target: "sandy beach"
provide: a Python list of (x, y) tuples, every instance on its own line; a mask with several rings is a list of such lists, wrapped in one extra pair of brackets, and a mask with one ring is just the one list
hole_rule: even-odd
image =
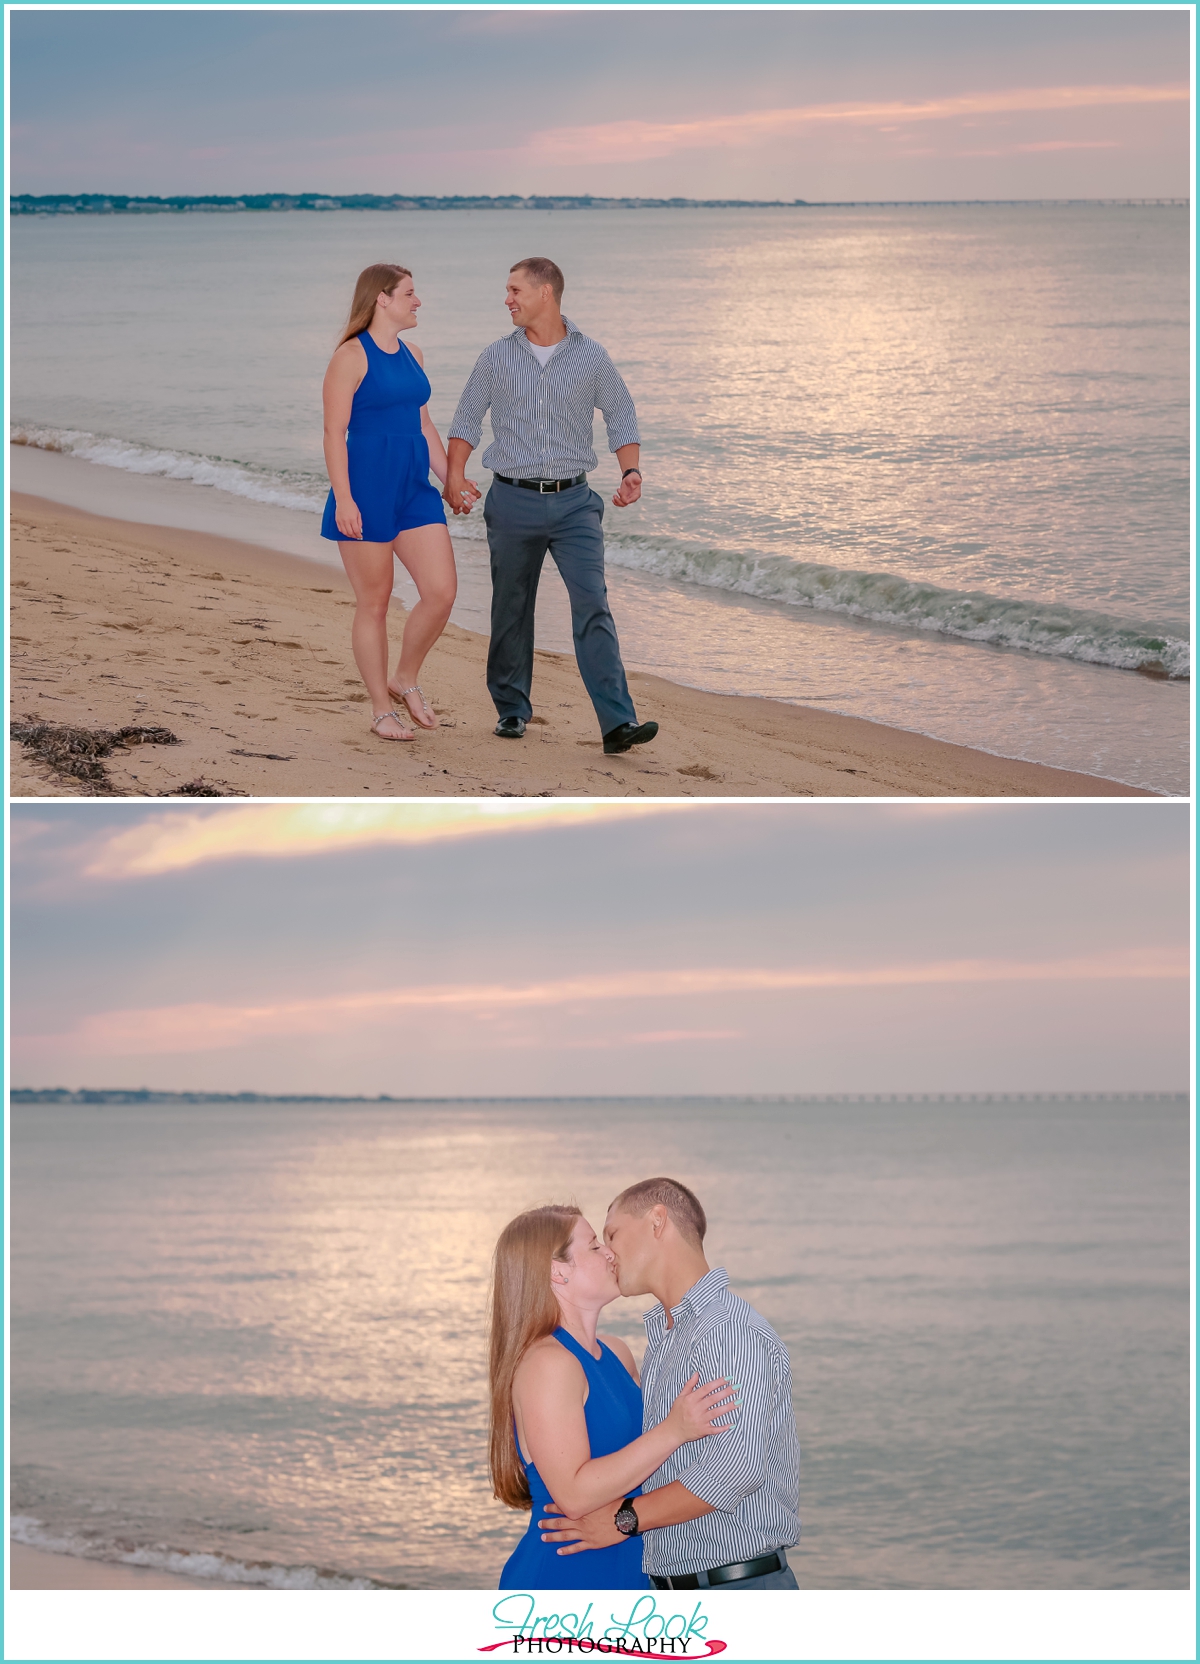
[(13, 1540), (10, 1545), (10, 1587), (16, 1590), (236, 1589), (256, 1586), (188, 1577), (154, 1569), (87, 1559), (39, 1550)]
[[(11, 746), (14, 797), (91, 795), (324, 797), (441, 795), (746, 797), (837, 796), (1142, 796), (1151, 794), (1092, 776), (1013, 760), (811, 707), (700, 692), (638, 671), (629, 675), (640, 718), (658, 720), (662, 731), (652, 745), (607, 758), (572, 656), (537, 651), (533, 719), (523, 742), (497, 740), (484, 678), (485, 637), (452, 625), (430, 655), (422, 679), (442, 725), (411, 743), (385, 742), (370, 733), (368, 703), (349, 649), (352, 593), (341, 571), (230, 538), (122, 521), (16, 492), (12, 495), (12, 716), (15, 722), (115, 732), (128, 727), (166, 729), (179, 743), (118, 745), (89, 781), (63, 774), (19, 742)], [(398, 643), (403, 614), (393, 601), (393, 640)]]

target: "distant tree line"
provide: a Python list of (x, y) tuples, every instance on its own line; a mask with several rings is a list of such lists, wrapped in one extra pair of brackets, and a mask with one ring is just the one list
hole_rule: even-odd
[(235, 1093), (205, 1092), (177, 1092), (148, 1089), (91, 1089), (33, 1088), (11, 1090), (10, 1101), (14, 1104), (122, 1105), (161, 1103), (165, 1104), (246, 1103), (352, 1102), (356, 1103), (402, 1101), (385, 1094), (374, 1096), (321, 1095), (313, 1093), (265, 1094), (246, 1091)]
[(316, 193), (225, 196), (132, 196), (116, 194), (66, 194), (32, 195), (28, 193), (10, 196), (11, 213), (55, 213), (258, 212), (357, 210), (436, 210), (489, 209), (522, 210), (650, 208), (773, 207), (808, 206), (802, 201), (755, 201), (735, 199), (696, 200), (678, 197), (668, 199), (583, 196), (424, 196), (356, 194), (333, 198)]
[(356, 194), (333, 198), (316, 193), (225, 196), (138, 196), (82, 193), (33, 195), (26, 193), (10, 196), (10, 213), (17, 215), (278, 212), (297, 211), (368, 210), (385, 211), (498, 209), (503, 210), (709, 209), (820, 208), (1037, 207), (1160, 206), (1189, 207), (1189, 197), (1097, 199), (1005, 199), (809, 201), (805, 199), (776, 200), (573, 196), (428, 196)]

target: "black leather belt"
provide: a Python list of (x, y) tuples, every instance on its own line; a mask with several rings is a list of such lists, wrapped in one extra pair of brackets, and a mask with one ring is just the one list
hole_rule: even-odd
[[(714, 1568), (703, 1574), (689, 1574), (672, 1577), (650, 1577), (651, 1584), (658, 1589), (692, 1589), (740, 1581), (787, 1569), (786, 1556), (780, 1551), (763, 1555), (746, 1562), (734, 1563)], [(699, 1580), (702, 1575), (707, 1581), (707, 1585)]]
[(537, 491), (543, 494), (557, 493), (569, 488), (585, 483), (587, 478), (586, 473), (581, 473), (573, 478), (557, 480), (517, 479), (495, 473), (493, 477), (503, 483)]

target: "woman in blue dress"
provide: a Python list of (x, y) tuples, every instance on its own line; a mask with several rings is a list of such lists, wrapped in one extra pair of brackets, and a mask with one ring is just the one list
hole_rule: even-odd
[[(324, 380), (324, 454), (331, 484), (320, 535), (337, 543), (356, 598), (351, 646), (372, 703), (372, 730), (381, 738), (398, 741), (417, 738), (406, 718), (427, 729), (438, 721), (419, 684), (421, 665), (448, 621), (456, 593), (455, 563), (441, 498), (429, 481), (430, 470), (445, 482), (447, 453), (426, 408), (431, 390), (420, 350), (403, 345), (398, 336), (416, 325), (417, 299), (410, 271), (394, 264), (369, 266), (358, 278), (348, 322)], [(394, 558), (398, 558), (412, 576), (420, 598), (407, 619), (394, 678), (388, 676), (387, 614), (394, 580)], [(473, 482), (467, 482), (464, 507), (480, 495)]]
[(497, 1243), (494, 1265), (490, 1359), (491, 1413), (490, 1460), (494, 1494), (513, 1508), (532, 1510), (529, 1526), (502, 1571), (500, 1589), (636, 1589), (650, 1587), (642, 1568), (642, 1542), (634, 1535), (610, 1547), (564, 1554), (543, 1540), (538, 1518), (551, 1501), (574, 1519), (611, 1501), (614, 1513), (681, 1444), (722, 1431), (717, 1420), (733, 1408), (732, 1390), (723, 1379), (699, 1387), (693, 1375), (663, 1421), (644, 1433), (640, 1383), (633, 1356), (623, 1340), (596, 1332), (600, 1311), (619, 1296), (612, 1256), (576, 1207), (546, 1206), (523, 1214), (508, 1224)]

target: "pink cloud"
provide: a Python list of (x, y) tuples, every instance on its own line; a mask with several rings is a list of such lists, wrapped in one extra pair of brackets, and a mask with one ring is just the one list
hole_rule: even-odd
[(1186, 956), (1164, 949), (1132, 949), (1072, 958), (1031, 962), (994, 959), (973, 959), (869, 967), (757, 968), (715, 968), (606, 973), (523, 985), (456, 984), (373, 989), (360, 993), (239, 1005), (199, 1002), (89, 1014), (66, 1033), (27, 1036), (13, 1041), (24, 1053), (135, 1056), (217, 1050), (253, 1044), (270, 1037), (331, 1035), (394, 1021), (398, 1013), (419, 1010), (459, 1013), (478, 1023), (503, 1012), (618, 1002), (796, 992), (997, 983), (1053, 983), (1128, 980), (1176, 980), (1188, 977)]
[(239, 806), (217, 814), (181, 811), (149, 816), (130, 827), (107, 834), (90, 846), (86, 877), (122, 879), (159, 875), (219, 859), (297, 857), (336, 853), (374, 844), (416, 844), (464, 836), (676, 812), (680, 805), (631, 803), (621, 800), (580, 801), (568, 800), (486, 800), (465, 802), (452, 800), (417, 803), (343, 804), (338, 802)]
[(1002, 157), (1025, 153), (1029, 153), (1110, 148), (1120, 148), (1119, 141), (1111, 140), (1080, 141), (1064, 140), (1049, 140), (1040, 142), (1020, 143), (992, 148), (957, 151), (952, 154), (961, 157)]
[[(741, 1039), (745, 1038), (745, 1031), (736, 1029), (675, 1029), (669, 1030), (624, 1034), (565, 1042), (563, 1049), (580, 1049), (597, 1050), (618, 1049), (631, 1045), (651, 1045), (722, 1040)], [(543, 1041), (539, 1040), (531, 1043), (542, 1045)]]
[(1145, 86), (1128, 85), (1012, 89), (913, 102), (842, 103), (770, 109), (670, 123), (630, 120), (549, 129), (531, 135), (523, 149), (530, 159), (557, 163), (635, 161), (665, 157), (679, 150), (755, 144), (791, 135), (825, 123), (888, 129), (889, 124), (1015, 113), (1060, 112), (1117, 106), (1186, 102), (1190, 95), (1187, 86)]

